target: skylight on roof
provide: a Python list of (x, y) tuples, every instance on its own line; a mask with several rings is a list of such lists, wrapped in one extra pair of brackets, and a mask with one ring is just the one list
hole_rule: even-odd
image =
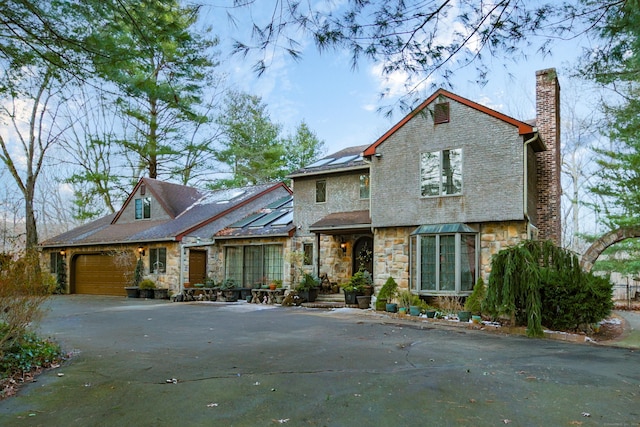
[(357, 155), (348, 155), (350, 156), (346, 156), (338, 158), (331, 162), (329, 165), (333, 165), (344, 164), (355, 160), (359, 157), (361, 156)]
[(305, 167), (310, 168), (311, 168), (323, 166), (334, 161), (336, 159), (332, 158), (325, 158), (323, 159), (317, 160), (317, 161)]

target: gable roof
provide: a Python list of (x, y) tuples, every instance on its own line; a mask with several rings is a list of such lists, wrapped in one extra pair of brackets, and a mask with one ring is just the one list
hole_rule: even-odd
[[(272, 183), (232, 189), (205, 191), (190, 189), (174, 184), (168, 185), (159, 181), (143, 178), (136, 187), (136, 192), (142, 182), (153, 187), (154, 196), (159, 198), (175, 216), (169, 219), (155, 220), (141, 220), (118, 224), (117, 219), (124, 208), (117, 213), (109, 215), (42, 242), (41, 247), (79, 246), (135, 243), (155, 241), (181, 241), (184, 236), (195, 232), (205, 233), (210, 237), (229, 223), (236, 221), (239, 216), (244, 216), (243, 208), (257, 201), (264, 199), (266, 204), (269, 200), (290, 196), (293, 192), (283, 183)], [(220, 219), (229, 219), (224, 224), (220, 224)], [(200, 197), (195, 199), (197, 193)], [(174, 194), (171, 190), (177, 190)], [(193, 200), (188, 206), (189, 200)]]
[(369, 165), (363, 160), (362, 153), (369, 145), (356, 146), (348, 147), (339, 151), (326, 156), (308, 165), (289, 174), (287, 178), (293, 178), (316, 175), (331, 172), (339, 172), (351, 170), (368, 169)]
[(513, 118), (482, 105), (467, 99), (443, 89), (439, 89), (416, 108), (402, 119), (372, 144), (363, 151), (363, 155), (368, 157), (375, 155), (377, 147), (391, 137), (397, 131), (439, 97), (443, 96), (498, 119), (517, 127), (520, 135), (526, 135), (535, 133), (536, 129), (531, 125), (525, 122)]

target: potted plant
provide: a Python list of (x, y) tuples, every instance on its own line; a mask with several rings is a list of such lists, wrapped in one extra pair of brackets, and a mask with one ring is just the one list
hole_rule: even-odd
[(376, 309), (395, 313), (397, 310), (397, 304), (393, 302), (397, 295), (398, 285), (392, 277), (389, 277), (378, 293), (378, 298), (376, 301)]
[(168, 288), (154, 288), (153, 291), (153, 298), (156, 299), (168, 299), (169, 297), (168, 292)]
[(308, 273), (304, 273), (300, 283), (296, 288), (297, 293), (299, 297), (308, 302), (315, 302), (318, 294), (319, 289), (318, 289), (320, 282), (319, 278), (315, 276)]
[(230, 278), (226, 278), (220, 285), (220, 289), (222, 296), (226, 302), (233, 302), (237, 301), (239, 297), (239, 293), (240, 293), (238, 289), (236, 289), (236, 285), (234, 280)]
[[(360, 270), (352, 276), (347, 284), (343, 288), (345, 295), (345, 304), (357, 304), (357, 296), (365, 296), (365, 288), (368, 286), (372, 288), (372, 279), (370, 274), (366, 271)], [(370, 302), (370, 295), (369, 300)]]
[(420, 300), (419, 296), (413, 294), (410, 290), (406, 289), (399, 292), (399, 297), (398, 295), (399, 303), (399, 308), (403, 308), (405, 312), (406, 312), (413, 316), (419, 316), (421, 309), (420, 304)]
[(146, 298), (153, 299), (154, 295), (155, 283), (153, 280), (149, 279), (145, 279), (140, 282), (139, 289), (141, 299), (142, 298)]
[(134, 272), (134, 278), (133, 276), (132, 286), (124, 287), (127, 293), (127, 297), (133, 298), (137, 298), (140, 296), (139, 287), (143, 277), (144, 271), (144, 265), (141, 259), (138, 259)]
[(465, 310), (470, 312), (472, 316), (474, 323), (480, 323), (481, 319), (482, 304), (484, 300), (486, 293), (486, 287), (481, 276), (476, 283), (471, 294), (465, 302)]

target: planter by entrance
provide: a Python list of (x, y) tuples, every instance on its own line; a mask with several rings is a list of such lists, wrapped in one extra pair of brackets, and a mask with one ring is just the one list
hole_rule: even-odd
[(157, 288), (153, 290), (154, 295), (154, 299), (168, 299), (168, 289), (164, 288)]
[(353, 305), (357, 304), (357, 298), (356, 300), (357, 295), (357, 291), (350, 291), (344, 290), (345, 300), (345, 304), (349, 305), (349, 304)]
[(135, 286), (133, 287), (125, 287), (125, 288), (127, 295), (128, 298), (139, 298), (139, 287)]
[(410, 310), (409, 308), (410, 314), (412, 316), (419, 316), (421, 311), (419, 306), (410, 306)]
[(427, 310), (426, 312), (427, 318), (435, 318), (436, 311), (434, 310)]
[(315, 302), (317, 298), (319, 292), (319, 288), (312, 288), (308, 290), (298, 291), (298, 296), (307, 302)]
[(356, 297), (358, 305), (360, 309), (368, 309), (371, 303), (371, 296), (358, 296)]
[(139, 290), (140, 298), (154, 299), (154, 289), (141, 289)]

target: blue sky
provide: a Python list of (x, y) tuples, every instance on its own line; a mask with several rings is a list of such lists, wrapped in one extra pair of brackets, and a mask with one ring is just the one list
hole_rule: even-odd
[[(259, 78), (252, 69), (254, 58), (229, 57), (231, 37), (248, 41), (250, 36), (250, 20), (238, 21), (236, 29), (230, 25), (223, 10), (206, 6), (202, 11), (202, 16), (220, 38), (221, 70), (228, 74), (228, 85), (232, 88), (260, 96), (267, 105), (273, 121), (281, 124), (287, 132), (292, 132), (303, 119), (324, 143), (328, 154), (352, 145), (363, 145), (372, 143), (404, 115), (399, 111), (390, 119), (378, 112), (378, 108), (392, 102), (395, 98), (379, 100), (379, 94), (387, 84), (379, 73), (375, 64), (362, 62), (356, 71), (352, 70), (348, 53), (331, 51), (320, 54), (313, 45), (302, 39), (303, 55), (301, 60), (294, 61), (279, 50), (272, 54), (269, 69)], [(472, 66), (456, 74), (453, 80), (453, 92), (522, 120), (535, 118), (535, 70), (554, 67), (558, 70), (561, 86), (567, 77), (564, 68), (571, 62), (573, 53), (577, 53), (576, 42), (558, 42), (552, 57), (542, 58), (534, 52), (528, 53), (529, 60), (506, 64), (499, 60), (491, 60), (488, 85), (482, 86), (473, 83), (474, 71)], [(403, 75), (392, 76), (391, 86), (397, 96), (404, 94), (401, 83), (405, 80)], [(425, 98), (433, 91), (426, 90)]]

